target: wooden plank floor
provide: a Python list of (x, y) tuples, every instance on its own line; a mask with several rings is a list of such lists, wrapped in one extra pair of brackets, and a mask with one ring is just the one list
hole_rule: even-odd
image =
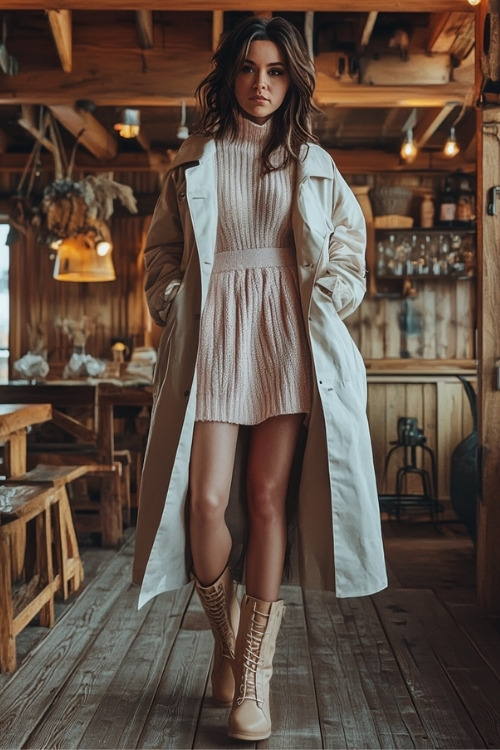
[(391, 584), (387, 591), (368, 598), (336, 600), (332, 594), (282, 587), (288, 608), (278, 640), (272, 689), (273, 734), (269, 740), (255, 744), (229, 740), (226, 733), (227, 711), (212, 703), (209, 676), (212, 639), (202, 609), (191, 588), (160, 596), (137, 612), (137, 589), (130, 584), (133, 533), (119, 552), (88, 547), (83, 552), (87, 585), (69, 604), (58, 604), (56, 627), (48, 631), (31, 625), (18, 637), (19, 668), (13, 675), (0, 674), (0, 748), (176, 748), (295, 748), (500, 748), (500, 631), (494, 623), (479, 613), (474, 598), (474, 548), (461, 527), (449, 525), (440, 535), (430, 523), (383, 524)]

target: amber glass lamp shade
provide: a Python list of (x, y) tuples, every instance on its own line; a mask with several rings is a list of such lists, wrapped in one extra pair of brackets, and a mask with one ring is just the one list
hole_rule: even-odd
[(91, 234), (80, 234), (75, 237), (66, 238), (58, 245), (53, 277), (60, 281), (85, 282), (100, 282), (116, 280), (116, 275), (112, 260), (111, 245), (105, 255), (98, 251), (99, 245)]

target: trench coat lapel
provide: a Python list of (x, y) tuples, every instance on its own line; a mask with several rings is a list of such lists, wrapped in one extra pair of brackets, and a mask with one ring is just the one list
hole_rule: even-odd
[(196, 245), (198, 252), (202, 282), (202, 305), (206, 297), (215, 251), (217, 223), (214, 217), (217, 217), (217, 191), (213, 164), (215, 157), (215, 141), (199, 136), (195, 136), (190, 139), (189, 147), (179, 152), (179, 158), (174, 162), (175, 166), (183, 164), (185, 168), (186, 186), (186, 193)]
[(300, 160), (297, 172), (296, 197), (292, 211), (292, 220), (300, 285), (300, 290), (304, 322), (308, 319), (310, 302), (319, 263), (323, 257), (326, 262), (328, 255), (328, 243), (333, 227), (324, 207), (332, 204), (331, 198), (333, 187), (333, 169), (330, 160), (319, 158), (316, 149), (308, 149), (305, 157)]

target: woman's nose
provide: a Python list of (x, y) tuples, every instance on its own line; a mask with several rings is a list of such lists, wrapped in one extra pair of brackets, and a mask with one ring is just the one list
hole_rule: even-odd
[(257, 77), (255, 84), (254, 84), (257, 90), (261, 90), (267, 87), (267, 82), (264, 73), (260, 73)]

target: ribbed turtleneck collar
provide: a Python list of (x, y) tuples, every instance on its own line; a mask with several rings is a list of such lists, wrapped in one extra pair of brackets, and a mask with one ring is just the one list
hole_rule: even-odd
[(238, 132), (237, 139), (243, 141), (258, 143), (262, 143), (268, 138), (271, 127), (272, 118), (262, 125), (254, 123), (253, 121), (240, 115), (238, 118)]

